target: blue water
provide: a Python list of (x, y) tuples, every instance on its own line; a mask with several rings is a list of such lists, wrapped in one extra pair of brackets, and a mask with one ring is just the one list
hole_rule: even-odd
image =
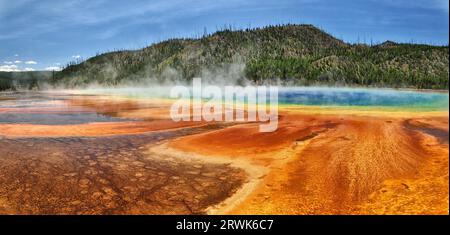
[(378, 106), (383, 107), (426, 108), (436, 110), (448, 109), (449, 105), (449, 94), (440, 92), (426, 92), (386, 89), (369, 89), (347, 88), (325, 88), (303, 87), (298, 87), (294, 88), (283, 88), (279, 90), (279, 104), (302, 105), (335, 106)]

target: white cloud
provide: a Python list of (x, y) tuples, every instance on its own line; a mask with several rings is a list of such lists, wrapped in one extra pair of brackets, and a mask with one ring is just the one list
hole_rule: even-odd
[(13, 56), (17, 57), (20, 55), (16, 54)]
[(79, 55), (73, 55), (72, 58), (77, 59), (81, 58), (81, 56)]
[(62, 69), (60, 67), (54, 66), (49, 66), (51, 67), (46, 67), (45, 70), (50, 71), (59, 71)]
[(1, 65), (0, 67), (0, 71), (5, 72), (14, 72), (31, 71), (35, 71), (35, 69), (28, 67), (27, 67), (23, 69), (22, 69), (18, 66), (13, 64), (11, 65)]
[(21, 71), (17, 65), (3, 65), (1, 66), (0, 67), (0, 71), (7, 72), (16, 72)]
[(14, 63), (11, 61), (5, 61), (2, 63), (6, 64), (10, 64), (9, 65)]
[(59, 66), (62, 64), (60, 63), (54, 63), (54, 65)]
[(34, 65), (38, 63), (37, 62), (32, 60), (28, 61), (26, 61), (25, 64), (30, 64)]
[(15, 60), (17, 61), (14, 61), (14, 63), (18, 64), (23, 62), (19, 60)]

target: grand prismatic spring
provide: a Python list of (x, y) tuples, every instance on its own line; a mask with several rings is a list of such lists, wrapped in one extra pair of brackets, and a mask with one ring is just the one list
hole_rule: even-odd
[(423, 92), (406, 90), (296, 87), (279, 89), (279, 122), (277, 131), (265, 133), (258, 131), (258, 122), (173, 122), (169, 116), (169, 107), (173, 101), (162, 96), (150, 88), (125, 88), (76, 91), (28, 92), (5, 92), (0, 94), (0, 214), (329, 214), (448, 214), (449, 196), (448, 92)]

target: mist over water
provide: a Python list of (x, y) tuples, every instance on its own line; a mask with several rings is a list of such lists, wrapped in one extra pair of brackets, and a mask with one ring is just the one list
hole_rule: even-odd
[[(449, 106), (449, 96), (448, 92), (435, 92), (407, 90), (403, 90), (372, 88), (349, 88), (327, 87), (279, 87), (279, 101), (280, 105), (303, 105), (326, 106), (379, 107), (391, 107), (408, 108), (426, 110), (448, 110)], [(144, 99), (158, 98), (167, 99), (169, 98), (171, 86), (152, 86), (150, 87), (95, 88), (82, 90), (75, 91), (81, 94), (111, 95), (131, 98)]]

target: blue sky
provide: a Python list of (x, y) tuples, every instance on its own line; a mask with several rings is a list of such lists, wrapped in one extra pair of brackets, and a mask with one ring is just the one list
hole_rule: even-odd
[(339, 0), (188, 0), (129, 0), (125, 1), (87, 0), (0, 0), (0, 71), (43, 70), (61, 66), (70, 61), (85, 59), (105, 51), (119, 49), (137, 49), (171, 37), (187, 37), (203, 34), (205, 27), (208, 32), (213, 32), (225, 25), (232, 25), (236, 28), (254, 27), (282, 23), (303, 23), (314, 24), (337, 37), (348, 42), (365, 41), (381, 42), (387, 40), (436, 44), (448, 44), (449, 11), (448, 0)]

